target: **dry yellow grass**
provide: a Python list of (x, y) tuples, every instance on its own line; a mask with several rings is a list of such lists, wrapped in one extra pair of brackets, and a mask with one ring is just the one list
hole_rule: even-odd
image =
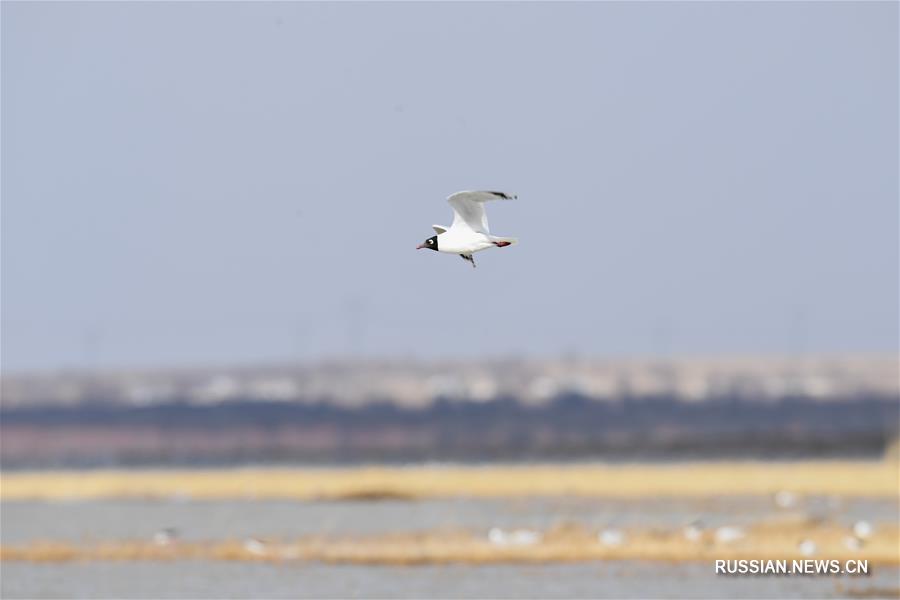
[(802, 494), (818, 494), (851, 497), (898, 497), (898, 463), (886, 460), (865, 462), (842, 461), (774, 463), (752, 462), (732, 462), (649, 464), (526, 465), (381, 467), (329, 469), (280, 469), (264, 468), (221, 470), (140, 470), (5, 472), (0, 477), (0, 500), (48, 499), (159, 498), (178, 496), (200, 499), (277, 498), (290, 499), (342, 499), (462, 497), (502, 497), (552, 495), (565, 495), (599, 497), (692, 497), (770, 494), (783, 489)]
[[(798, 521), (794, 522), (767, 522), (747, 529), (745, 538), (729, 543), (717, 542), (710, 530), (697, 541), (688, 541), (679, 529), (664, 530), (636, 529), (626, 531), (622, 543), (614, 546), (602, 544), (594, 531), (575, 526), (559, 527), (546, 532), (537, 543), (526, 545), (500, 545), (490, 542), (484, 535), (463, 531), (439, 531), (359, 537), (305, 537), (297, 540), (247, 544), (234, 540), (203, 542), (177, 542), (163, 546), (143, 541), (111, 541), (82, 546), (48, 542), (38, 542), (26, 545), (0, 547), (0, 561), (60, 562), (73, 560), (120, 561), (205, 559), (229, 561), (316, 561), (344, 564), (431, 564), (550, 563), (601, 560), (647, 560), (676, 562), (709, 561), (717, 559), (785, 559), (824, 558), (844, 561), (852, 559), (868, 560), (870, 565), (900, 566), (900, 532), (897, 525), (880, 526), (862, 548), (851, 550), (845, 544), (848, 531), (839, 525)], [(813, 556), (802, 555), (797, 545), (804, 539), (813, 540), (818, 548)]]

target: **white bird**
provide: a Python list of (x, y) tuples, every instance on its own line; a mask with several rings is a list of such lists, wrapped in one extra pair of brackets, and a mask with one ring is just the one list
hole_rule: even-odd
[(267, 548), (265, 542), (255, 538), (248, 538), (244, 540), (243, 546), (246, 551), (252, 554), (259, 556), (265, 555), (267, 552)]
[(691, 542), (698, 542), (702, 539), (704, 531), (703, 529), (704, 525), (700, 519), (695, 519), (683, 527), (682, 532), (685, 539)]
[(859, 551), (864, 545), (865, 542), (854, 536), (846, 536), (844, 539), (844, 544), (846, 548), (852, 551)]
[(853, 532), (856, 537), (864, 540), (870, 537), (874, 533), (874, 529), (870, 522), (864, 520), (860, 520), (855, 523), (853, 527)]
[(786, 509), (795, 507), (798, 502), (798, 498), (796, 494), (787, 490), (781, 490), (776, 493), (773, 498), (774, 502), (779, 508)]
[(720, 526), (715, 533), (715, 538), (716, 542), (726, 544), (738, 541), (745, 537), (745, 533), (742, 528), (735, 526)]
[(816, 553), (817, 547), (816, 543), (814, 541), (806, 539), (801, 541), (798, 545), (798, 549), (801, 554), (805, 556), (811, 556)]
[(508, 532), (503, 530), (498, 527), (492, 527), (488, 533), (488, 539), (492, 544), (500, 546), (525, 546), (537, 544), (541, 541), (541, 534), (536, 531), (525, 529), (519, 529)]
[(178, 533), (175, 528), (168, 527), (161, 529), (154, 533), (153, 538), (154, 543), (161, 546), (166, 546), (172, 544), (177, 541)]
[(429, 249), (445, 253), (458, 254), (475, 268), (475, 263), (472, 255), (476, 252), (494, 247), (504, 247), (517, 243), (517, 238), (495, 236), (490, 233), (483, 203), (494, 200), (514, 200), (516, 196), (494, 191), (460, 191), (448, 197), (448, 201), (454, 212), (454, 219), (449, 228), (438, 224), (432, 226), (437, 235), (431, 237), (418, 245), (416, 249)]
[(603, 544), (607, 546), (620, 546), (625, 540), (625, 536), (623, 532), (617, 529), (608, 528), (601, 531), (598, 535), (598, 540)]

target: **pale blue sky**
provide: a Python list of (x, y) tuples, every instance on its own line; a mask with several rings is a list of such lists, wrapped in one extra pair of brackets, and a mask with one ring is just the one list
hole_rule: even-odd
[[(341, 356), (599, 355), (897, 351), (898, 338), (898, 3), (692, 3), (20, 3), (2, 2), (2, 362), (3, 370), (256, 363)], [(514, 248), (480, 253), (476, 271), (457, 257), (413, 250), (435, 224), (452, 220), (444, 198), (455, 190), (493, 188), (519, 194), (520, 201), (489, 206), (492, 230), (522, 239)]]

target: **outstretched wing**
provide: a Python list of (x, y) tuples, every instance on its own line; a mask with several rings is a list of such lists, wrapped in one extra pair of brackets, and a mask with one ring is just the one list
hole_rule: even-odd
[(483, 204), (488, 201), (495, 200), (514, 200), (516, 196), (494, 191), (461, 191), (447, 198), (454, 211), (454, 220), (450, 228), (463, 226), (480, 233), (489, 233), (489, 227)]

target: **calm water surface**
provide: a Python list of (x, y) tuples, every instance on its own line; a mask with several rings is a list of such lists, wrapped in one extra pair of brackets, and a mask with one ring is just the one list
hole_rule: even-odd
[(824, 498), (808, 498), (789, 511), (776, 509), (769, 498), (727, 498), (718, 499), (610, 500), (563, 498), (540, 498), (505, 500), (451, 500), (355, 502), (228, 501), (224, 502), (149, 501), (5, 502), (0, 506), (2, 510), (2, 542), (8, 544), (43, 539), (77, 542), (108, 539), (148, 539), (161, 528), (176, 528), (184, 540), (214, 540), (250, 536), (284, 539), (311, 534), (355, 534), (360, 535), (453, 528), (484, 530), (494, 527), (526, 527), (544, 530), (560, 523), (576, 523), (588, 528), (617, 527), (677, 527), (699, 517), (709, 526), (750, 523), (788, 512), (800, 512), (850, 524), (862, 518), (877, 523), (899, 521), (897, 503), (890, 500), (855, 499), (837, 502)]
[(78, 563), (50, 565), (8, 563), (3, 565), (2, 598), (390, 598), (807, 598), (845, 598), (849, 590), (896, 589), (899, 573), (897, 569), (882, 570), (867, 578), (800, 577), (715, 577), (711, 565), (678, 565), (626, 562), (591, 564), (528, 566), (457, 566), (373, 567), (294, 564), (221, 563), (188, 561), (173, 563)]

